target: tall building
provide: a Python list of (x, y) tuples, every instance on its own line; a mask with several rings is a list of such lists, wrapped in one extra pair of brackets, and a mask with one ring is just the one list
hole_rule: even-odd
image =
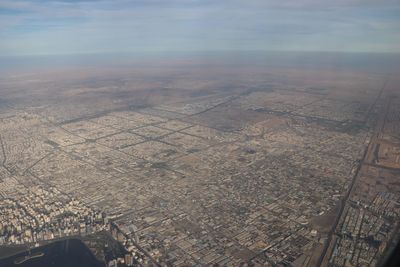
[(125, 264), (128, 266), (133, 266), (133, 255), (131, 254), (126, 254), (125, 257)]

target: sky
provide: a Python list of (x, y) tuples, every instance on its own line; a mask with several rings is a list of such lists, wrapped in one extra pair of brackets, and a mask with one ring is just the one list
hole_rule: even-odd
[(0, 56), (15, 55), (44, 55), (94, 53), (127, 53), (198, 51), (327, 51), (350, 52), (400, 52), (400, 0), (129, 0), (0, 0)]

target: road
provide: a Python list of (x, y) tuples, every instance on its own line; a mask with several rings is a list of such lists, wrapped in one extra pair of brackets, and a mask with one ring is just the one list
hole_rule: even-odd
[[(327, 254), (337, 227), (341, 218), (343, 214), (344, 209), (353, 189), (358, 176), (360, 170), (363, 165), (368, 164), (366, 160), (369, 153), (373, 148), (373, 146), (380, 133), (383, 129), (386, 118), (388, 111), (388, 105), (386, 105), (386, 108), (382, 115), (382, 119), (378, 119), (378, 121), (376, 125), (374, 134), (369, 143), (367, 147), (364, 151), (363, 156), (352, 179), (351, 183), (345, 195), (341, 201), (340, 210), (330, 231), (329, 231), (327, 240), (324, 246), (323, 251), (320, 256), (316, 266), (321, 266), (325, 258), (330, 255)], [(370, 115), (373, 111), (379, 100), (382, 96), (384, 90), (385, 90), (388, 80), (386, 79), (377, 97), (374, 102), (371, 106), (366, 115), (366, 121)]]

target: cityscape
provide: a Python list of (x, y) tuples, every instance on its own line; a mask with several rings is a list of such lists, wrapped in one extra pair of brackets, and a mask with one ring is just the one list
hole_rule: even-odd
[(197, 63), (160, 63), (162, 67), (133, 67), (106, 74), (101, 68), (89, 70), (48, 70), (25, 74), (3, 76), (0, 81), (1, 92), (0, 99), (0, 253), (9, 256), (29, 248), (39, 248), (54, 241), (75, 238), (81, 239), (104, 266), (378, 266), (399, 241), (400, 202), (400, 94), (398, 77), (366, 71), (285, 68), (250, 67), (245, 70), (221, 63), (204, 66)]

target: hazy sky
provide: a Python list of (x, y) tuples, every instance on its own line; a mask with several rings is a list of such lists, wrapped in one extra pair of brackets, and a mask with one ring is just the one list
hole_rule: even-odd
[(84, 1), (64, 0), (0, 0), (0, 55), (53, 54), (61, 54), (97, 52), (197, 51), (232, 50), (268, 50), (323, 51), (400, 52), (400, 0), (130, 0), (88, 0)]

